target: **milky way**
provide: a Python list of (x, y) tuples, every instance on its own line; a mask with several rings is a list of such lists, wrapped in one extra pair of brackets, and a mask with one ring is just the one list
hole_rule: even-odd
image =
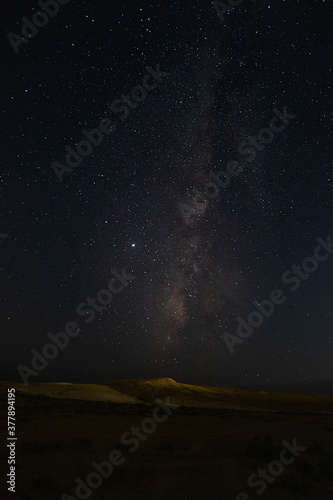
[[(1, 160), (1, 235), (9, 235), (0, 239), (2, 290), (1, 329), (8, 348), (3, 364), (3, 379), (17, 379), (17, 364), (30, 362), (32, 348), (41, 349), (49, 332), (59, 332), (70, 321), (78, 321), (83, 332), (40, 376), (39, 380), (97, 381), (120, 378), (168, 376), (185, 382), (275, 388), (291, 383), (305, 384), (331, 378), (332, 264), (328, 260), (250, 337), (231, 355), (223, 335), (236, 333), (238, 317), (246, 318), (253, 309), (253, 302), (266, 300), (274, 288), (281, 286), (281, 274), (311, 254), (317, 237), (326, 238), (330, 231), (332, 186), (329, 117), (331, 61), (329, 57), (331, 7), (325, 2), (264, 1), (242, 2), (221, 21), (211, 2), (102, 2), (69, 2), (54, 19), (15, 53), (6, 35), (20, 30), (22, 15), (32, 19), (37, 5), (31, 0), (8, 6), (4, 15), (3, 60), (4, 71)], [(107, 287), (111, 269), (124, 269), (136, 278), (86, 325), (76, 312), (77, 306)], [(111, 132), (59, 180), (52, 165), (65, 162), (67, 147), (83, 151), (79, 142), (108, 118)], [(271, 122), (284, 111), (296, 118)], [(266, 131), (273, 122), (274, 134)]]

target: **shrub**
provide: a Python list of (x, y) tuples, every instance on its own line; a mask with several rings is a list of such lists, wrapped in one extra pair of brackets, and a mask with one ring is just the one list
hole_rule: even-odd
[(276, 445), (270, 435), (266, 435), (263, 439), (256, 436), (249, 442), (246, 448), (246, 455), (254, 458), (262, 460), (266, 462), (277, 458), (281, 450), (279, 446)]
[(24, 442), (21, 444), (20, 451), (22, 453), (43, 454), (52, 451), (57, 451), (62, 449), (64, 445), (64, 441), (58, 441), (56, 442)]
[(333, 460), (329, 459), (323, 459), (318, 461), (318, 466), (320, 474), (326, 479), (332, 480), (333, 476)]
[(36, 478), (33, 484), (32, 489), (36, 491), (40, 492), (44, 494), (48, 494), (54, 491), (55, 486), (56, 486), (55, 482), (52, 477), (48, 476), (41, 476), (37, 478)]
[(325, 455), (326, 455), (323, 445), (317, 442), (311, 442), (313, 443), (309, 446), (307, 451), (312, 455), (318, 456)]

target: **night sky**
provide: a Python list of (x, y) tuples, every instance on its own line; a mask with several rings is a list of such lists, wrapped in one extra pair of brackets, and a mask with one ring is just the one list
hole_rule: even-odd
[[(32, 368), (32, 348), (40, 352), (51, 341), (49, 335), (64, 332), (65, 325), (76, 322), (80, 331), (30, 381), (102, 382), (124, 378), (171, 377), (182, 383), (273, 389), (288, 386), (309, 386), (332, 378), (332, 342), (333, 251), (327, 242), (332, 232), (332, 136), (330, 132), (332, 59), (330, 50), (332, 3), (324, 0), (245, 0), (219, 16), (211, 1), (69, 1), (25, 43), (9, 33), (22, 36), (23, 16), (30, 22), (40, 8), (37, 1), (12, 0), (2, 15), (2, 91), (0, 178), (2, 208), (0, 213), (1, 293), (1, 379), (22, 381), (17, 366)], [(262, 321), (253, 302), (268, 300), (274, 290), (275, 303), (266, 303), (267, 316)], [(237, 325), (255, 311), (251, 321), (262, 325), (243, 327), (244, 339), (237, 335)], [(103, 123), (109, 132), (78, 145)], [(68, 166), (65, 155), (79, 146), (82, 156), (70, 157)]]

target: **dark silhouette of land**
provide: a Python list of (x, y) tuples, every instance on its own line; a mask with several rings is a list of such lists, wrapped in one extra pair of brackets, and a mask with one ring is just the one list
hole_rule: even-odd
[[(195, 386), (178, 383), (170, 378), (150, 380), (124, 380), (101, 384), (80, 384), (52, 383), (27, 385), (9, 382), (1, 382), (1, 426), (6, 429), (7, 411), (7, 388), (14, 387), (16, 391), (16, 493), (8, 492), (6, 484), (2, 481), (0, 495), (1, 499), (36, 500), (60, 499), (64, 493), (76, 499), (76, 477), (85, 482), (88, 475), (95, 471), (92, 464), (107, 461), (111, 451), (116, 449), (124, 459), (88, 498), (100, 500), (112, 499), (133, 500), (186, 500), (235, 500), (241, 492), (247, 492), (248, 500), (257, 498), (283, 500), (333, 500), (333, 396), (322, 395)], [(278, 460), (284, 441), (291, 443), (296, 439), (298, 445), (307, 448), (268, 485), (260, 496), (255, 492), (259, 489), (247, 484), (248, 477), (260, 468), (266, 468), (272, 460)], [(3, 444), (0, 458), (2, 479), (8, 472), (8, 448)], [(141, 429), (141, 438), (133, 438), (132, 427)], [(126, 433), (131, 434), (132, 442), (121, 437)], [(152, 427), (152, 415), (157, 416), (158, 422)]]

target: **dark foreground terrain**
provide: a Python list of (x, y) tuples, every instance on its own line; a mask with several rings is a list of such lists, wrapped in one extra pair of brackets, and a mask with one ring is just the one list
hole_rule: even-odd
[[(33, 384), (1, 383), (1, 417), (2, 437), (0, 461), (1, 479), (0, 499), (47, 500), (64, 498), (141, 500), (252, 500), (258, 498), (265, 500), (333, 500), (333, 397), (290, 393), (209, 388), (179, 384), (170, 379), (160, 379), (152, 381), (120, 381), (102, 385), (52, 384)], [(16, 388), (16, 493), (8, 492), (6, 483), (8, 448), (6, 448), (7, 387)], [(109, 477), (101, 478), (92, 464), (109, 461), (111, 452), (115, 462)], [(290, 463), (281, 467), (277, 462), (285, 445), (296, 443), (300, 450), (285, 454)], [(96, 488), (83, 487), (76, 492), (76, 478), (80, 478), (86, 485), (87, 476), (94, 472), (90, 480), (102, 483)], [(258, 469), (266, 469), (268, 480), (258, 478)], [(135, 436), (135, 428), (139, 428), (140, 438)], [(251, 474), (253, 486), (246, 483)]]

